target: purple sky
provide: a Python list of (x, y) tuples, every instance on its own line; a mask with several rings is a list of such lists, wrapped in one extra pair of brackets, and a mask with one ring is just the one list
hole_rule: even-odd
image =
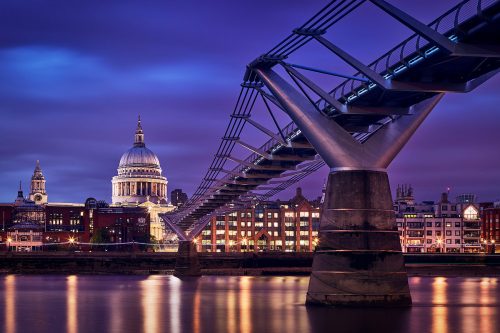
[[(307, 2), (302, 0), (286, 1), (50, 1), (0, 1), (0, 134), (0, 202), (13, 202), (20, 179), (26, 192), (37, 158), (46, 176), (49, 201), (66, 202), (82, 202), (90, 196), (111, 201), (111, 181), (122, 153), (132, 145), (137, 114), (141, 113), (147, 146), (158, 155), (171, 190), (180, 187), (191, 195), (203, 177), (222, 136), (236, 99), (246, 64), (269, 49), (318, 10), (326, 1)], [(412, 183), (418, 200), (437, 200), (440, 192), (451, 186), (452, 195), (468, 192), (477, 194), (482, 201), (500, 199), (500, 95), (498, 91), (500, 80), (498, 76), (471, 93), (448, 95), (444, 98), (389, 168), (393, 190), (398, 183)], [(373, 60), (409, 34), (380, 12), (363, 10), (339, 26), (332, 38), (364, 61)], [(398, 5), (426, 23), (459, 1), (409, 1), (397, 1)], [(317, 197), (328, 171), (324, 168), (300, 184), (308, 197)], [(330, 60), (322, 56), (314, 60), (308, 55), (298, 56), (302, 64), (331, 69)], [(287, 198), (291, 193), (283, 193), (280, 197)], [(264, 142), (256, 140), (255, 147)]]

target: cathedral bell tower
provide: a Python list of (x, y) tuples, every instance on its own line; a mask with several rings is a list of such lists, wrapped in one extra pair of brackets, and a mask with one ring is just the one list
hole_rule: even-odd
[(38, 159), (36, 165), (33, 176), (32, 175), (31, 181), (29, 199), (33, 201), (37, 204), (47, 204), (48, 198), (45, 187), (46, 180), (43, 174)]

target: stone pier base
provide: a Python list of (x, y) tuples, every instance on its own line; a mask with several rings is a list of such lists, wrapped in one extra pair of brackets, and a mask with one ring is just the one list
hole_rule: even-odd
[(314, 255), (313, 264), (306, 301), (307, 305), (350, 306), (354, 307), (365, 306), (411, 306), (411, 297), (400, 244), (387, 174), (383, 172), (361, 170), (363, 171), (342, 171), (330, 173), (327, 186), (320, 223), (319, 244)]
[(192, 277), (201, 276), (201, 272), (199, 260), (198, 255), (196, 249), (196, 244), (190, 241), (179, 241), (178, 252), (175, 265), (174, 275), (178, 277)]

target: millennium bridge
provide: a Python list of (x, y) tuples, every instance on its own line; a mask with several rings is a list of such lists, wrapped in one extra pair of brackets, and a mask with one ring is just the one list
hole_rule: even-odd
[[(176, 270), (178, 276), (200, 275), (196, 252), (192, 240), (200, 234), (213, 215), (222, 214), (250, 205), (256, 200), (265, 200), (294, 184), (326, 164), (330, 168), (320, 224), (319, 245), (315, 253), (307, 298), (307, 304), (340, 305), (380, 305), (407, 306), (412, 303), (392, 207), (392, 201), (386, 169), (445, 93), (469, 93), (496, 74), (500, 67), (500, 2), (492, 0), (464, 0), (426, 25), (399, 8), (383, 0), (333, 0), (280, 42), (246, 65), (239, 95), (216, 153), (194, 195), (177, 211), (161, 216), (180, 239)], [(368, 63), (350, 53), (331, 40), (340, 24), (357, 25), (356, 13), (368, 6), (392, 19), (411, 33), (408, 37), (376, 59)], [(328, 56), (329, 68), (314, 67), (319, 53)], [(263, 140), (257, 143), (247, 138), (250, 131), (259, 132)], [(347, 72), (331, 70), (348, 66), (352, 70)], [(283, 116), (288, 117), (288, 123), (283, 124)]]

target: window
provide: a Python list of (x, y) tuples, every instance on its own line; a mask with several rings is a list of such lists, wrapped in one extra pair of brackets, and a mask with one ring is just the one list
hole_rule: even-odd
[(455, 236), (460, 236), (460, 231), (458, 230), (455, 231)]
[(427, 222), (426, 225), (428, 227), (432, 227), (432, 222)]
[(459, 227), (458, 228), (460, 227), (460, 222), (455, 222), (455, 227)]
[(301, 211), (300, 213), (300, 217), (309, 217), (309, 212), (306, 211), (304, 212)]
[(441, 222), (435, 222), (435, 227), (441, 227)]
[(274, 222), (274, 227), (277, 228), (278, 228), (279, 225), (278, 222)]
[(432, 230), (428, 230), (427, 232), (427, 236), (432, 236)]
[(267, 213), (267, 217), (268, 219), (272, 218), (272, 213), (270, 212)]
[(442, 205), (441, 208), (441, 210), (445, 211), (448, 210), (448, 206), (446, 205)]
[(474, 220), (478, 219), (478, 211), (472, 206), (470, 206), (466, 208), (464, 212), (464, 218), (470, 220)]
[(278, 218), (278, 214), (276, 211), (274, 214), (274, 218)]
[(447, 222), (446, 225), (446, 227), (450, 227), (453, 225), (449, 222)]
[(451, 236), (452, 232), (451, 234), (451, 230), (447, 230), (446, 232), (446, 236)]
[(451, 239), (447, 239), (446, 242), (446, 244), (451, 244)]
[(460, 244), (460, 239), (455, 239), (455, 244)]
[(441, 235), (441, 231), (436, 231), (436, 236), (440, 237)]
[(432, 244), (432, 239), (428, 239), (426, 240), (427, 244)]
[(397, 227), (402, 227), (402, 223), (400, 222), (395, 223), (397, 224)]

